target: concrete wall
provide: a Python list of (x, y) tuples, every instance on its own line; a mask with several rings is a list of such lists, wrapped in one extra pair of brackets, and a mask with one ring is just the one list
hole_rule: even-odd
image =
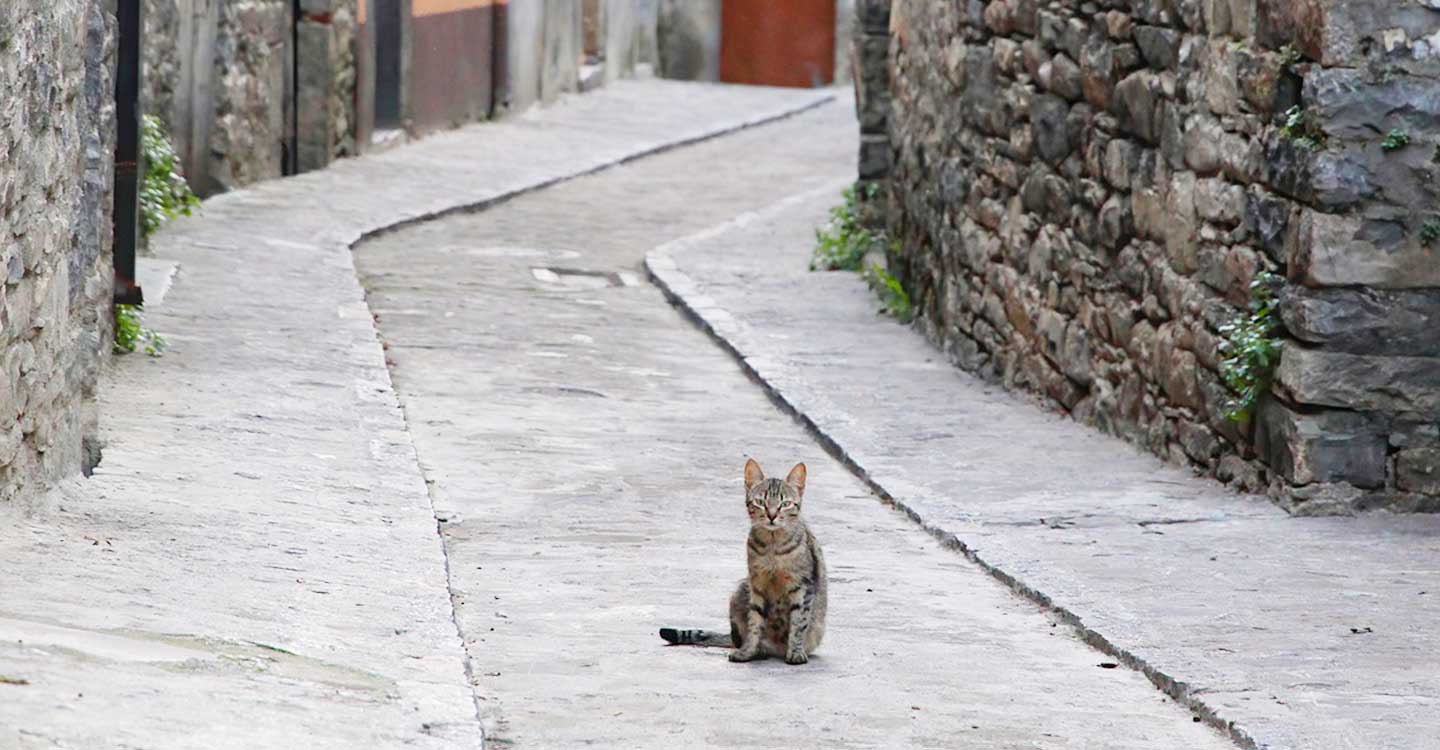
[[(918, 307), (920, 328), (961, 367), (1038, 395), (1055, 409), (1245, 488), (1268, 487), (1290, 507), (1309, 512), (1371, 507), (1440, 508), (1440, 348), (1434, 314), (1440, 301), (1440, 218), (1436, 218), (1440, 103), (1433, 81), (1440, 72), (1440, 12), (1424, 4), (1357, 0), (1138, 0), (1090, 5), (1032, 0), (949, 3), (897, 0), (892, 4), (859, 0), (876, 21), (859, 42), (870, 46), (861, 87), (876, 95), (862, 103), (862, 177), (888, 178), (890, 231), (904, 246), (894, 265)], [(1289, 278), (1281, 306), (1289, 336), (1274, 388), (1256, 423), (1227, 419), (1233, 396), (1220, 379), (1221, 328), (1247, 304), (1251, 278), (1268, 268)], [(1386, 151), (1381, 140), (1394, 128), (1408, 133), (1410, 145)], [(1286, 129), (1287, 112), (1303, 112), (1303, 126)]]
[(512, 0), (505, 5), (505, 76), (498, 86), (497, 109), (504, 112), (519, 112), (537, 103), (551, 102), (562, 93), (577, 90), (584, 43), (582, 3), (572, 0)]
[(605, 80), (610, 81), (634, 75), (638, 66), (650, 65), (653, 69), (658, 60), (658, 31), (660, 0), (602, 0), (598, 2), (603, 25), (603, 61), (605, 68)]
[(0, 120), (0, 505), (36, 493), (58, 478), (85, 470), (98, 459), (95, 392), (99, 369), (111, 349), (112, 239), (111, 222), (114, 133), (114, 4), (103, 0), (11, 0), (0, 4)]

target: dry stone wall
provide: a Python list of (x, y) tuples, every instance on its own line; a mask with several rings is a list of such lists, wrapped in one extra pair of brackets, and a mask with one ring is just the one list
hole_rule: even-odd
[[(885, 184), (887, 221), (903, 250), (891, 261), (916, 303), (922, 330), (961, 367), (1037, 394), (1058, 410), (1247, 489), (1267, 488), (1297, 511), (1345, 511), (1377, 505), (1419, 509), (1440, 507), (1440, 207), (1440, 3), (1433, 0), (987, 0), (862, 2), (856, 41), (862, 134), (861, 179)], [(1221, 380), (1221, 327), (1248, 303), (1252, 280), (1263, 269), (1281, 274), (1284, 354), (1270, 394), (1250, 421), (1229, 419), (1233, 396)]]
[(112, 339), (110, 303), (113, 288), (111, 219), (114, 134), (113, 84), (114, 4), (100, 0), (11, 0), (0, 4), (0, 112), (0, 505), (40, 491), (59, 477), (89, 469), (98, 460), (96, 383)]

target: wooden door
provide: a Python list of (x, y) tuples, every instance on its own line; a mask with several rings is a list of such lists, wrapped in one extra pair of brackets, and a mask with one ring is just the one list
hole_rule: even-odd
[(720, 77), (723, 82), (794, 87), (815, 87), (831, 84), (834, 75), (836, 10), (835, 0), (722, 0)]

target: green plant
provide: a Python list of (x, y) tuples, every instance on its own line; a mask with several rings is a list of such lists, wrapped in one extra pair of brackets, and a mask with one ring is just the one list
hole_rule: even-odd
[(1291, 44), (1285, 44), (1279, 49), (1280, 61), (1282, 67), (1286, 69), (1291, 69), (1302, 61), (1303, 57), (1299, 51)]
[(151, 115), (143, 117), (142, 144), (145, 166), (139, 197), (140, 209), (141, 236), (146, 240), (166, 222), (182, 215), (188, 216), (200, 202), (190, 188), (183, 174), (181, 163), (160, 121)]
[(138, 306), (121, 304), (115, 306), (115, 332), (114, 351), (118, 354), (132, 353), (139, 349), (151, 356), (160, 356), (166, 345), (164, 338), (154, 331), (144, 326), (142, 312)]
[(1279, 328), (1276, 289), (1281, 280), (1275, 274), (1262, 271), (1256, 275), (1250, 286), (1251, 299), (1247, 310), (1239, 313), (1235, 319), (1218, 327), (1223, 338), (1219, 348), (1224, 357), (1221, 362), (1221, 374), (1227, 385), (1237, 396), (1227, 413), (1228, 418), (1237, 421), (1245, 421), (1249, 419), (1260, 396), (1268, 389), (1279, 358), (1281, 341), (1277, 334)]
[(1440, 218), (1431, 218), (1423, 224), (1419, 234), (1422, 241), (1425, 245), (1432, 245), (1436, 240), (1440, 240)]
[(1298, 146), (1312, 151), (1322, 148), (1326, 142), (1327, 136), (1303, 108), (1297, 105), (1292, 107), (1285, 112), (1280, 132), (1282, 137), (1293, 142)]
[(909, 323), (913, 318), (913, 311), (909, 295), (897, 279), (878, 263), (873, 263), (864, 271), (864, 276), (869, 286), (879, 295), (885, 312), (903, 323)]
[(1386, 151), (1394, 151), (1405, 147), (1410, 141), (1410, 137), (1406, 131), (1397, 128), (1390, 131), (1386, 136), (1381, 143), (1382, 149)]
[[(862, 225), (857, 215), (857, 193), (852, 185), (843, 192), (843, 204), (830, 209), (830, 217), (824, 226), (816, 230), (816, 244), (810, 264), (810, 270), (838, 270), (861, 271), (864, 255), (883, 241), (883, 233), (875, 232)], [(878, 188), (873, 184), (868, 187), (866, 198), (874, 198)]]

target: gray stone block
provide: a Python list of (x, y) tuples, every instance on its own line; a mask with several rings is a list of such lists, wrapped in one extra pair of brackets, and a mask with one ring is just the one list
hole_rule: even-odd
[(1304, 348), (1294, 344), (1286, 344), (1276, 375), (1276, 386), (1293, 401), (1300, 404), (1400, 414), (1413, 414), (1428, 418), (1440, 417), (1440, 388), (1435, 387), (1440, 381), (1440, 358), (1419, 357), (1371, 356)]
[(1431, 495), (1440, 495), (1440, 447), (1414, 448), (1401, 451), (1396, 455), (1396, 485), (1401, 489)]
[(1335, 215), (1306, 208), (1301, 210), (1289, 259), (1291, 277), (1313, 286), (1367, 285), (1380, 288), (1395, 289), (1440, 286), (1440, 268), (1434, 248), (1421, 240), (1418, 227), (1412, 228), (1402, 221), (1394, 218), (1368, 218), (1351, 214)]
[(1312, 289), (1291, 284), (1282, 291), (1280, 310), (1288, 332), (1300, 340), (1334, 350), (1359, 354), (1440, 357), (1440, 290), (1430, 289), (1397, 291), (1363, 288)]
[(891, 150), (889, 140), (886, 136), (874, 136), (868, 135), (861, 138), (859, 157), (858, 172), (861, 179), (881, 179), (888, 175), (891, 167)]
[(1256, 448), (1267, 464), (1292, 484), (1345, 482), (1359, 487), (1374, 488), (1384, 486), (1387, 470), (1387, 441), (1381, 421), (1357, 412), (1325, 410), (1301, 413), (1275, 399), (1266, 399), (1258, 410), (1256, 429)]

